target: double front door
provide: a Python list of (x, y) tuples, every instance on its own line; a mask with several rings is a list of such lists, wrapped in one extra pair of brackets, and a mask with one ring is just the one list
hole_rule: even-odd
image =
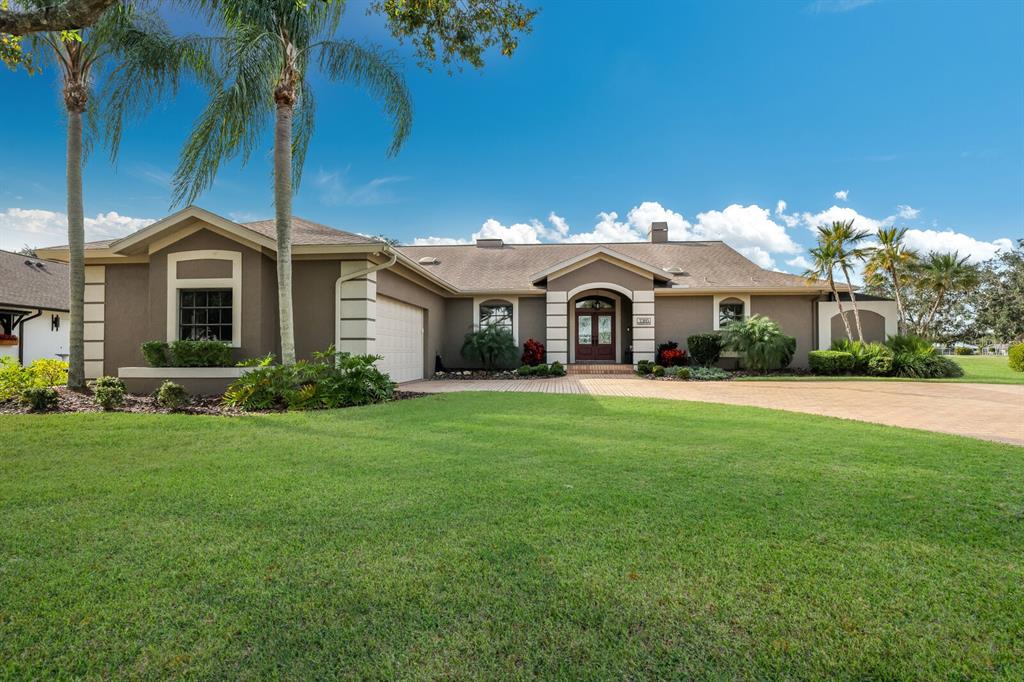
[(615, 361), (615, 319), (614, 310), (604, 310), (576, 309), (576, 338), (575, 357), (576, 362), (599, 361)]

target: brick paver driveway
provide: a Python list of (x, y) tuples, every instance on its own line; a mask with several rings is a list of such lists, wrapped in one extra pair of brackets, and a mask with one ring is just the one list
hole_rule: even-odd
[(686, 400), (755, 406), (816, 414), (954, 434), (1015, 444), (1024, 446), (1024, 386), (890, 381), (766, 381), (694, 382), (654, 381), (628, 375), (613, 376), (577, 376), (539, 380), (451, 380), (410, 382), (401, 386), (402, 390), (432, 393), (459, 391), (498, 391), (582, 394)]

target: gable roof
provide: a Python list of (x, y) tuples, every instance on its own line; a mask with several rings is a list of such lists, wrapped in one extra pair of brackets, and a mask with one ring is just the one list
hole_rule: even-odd
[(558, 262), (531, 276), (531, 282), (535, 284), (540, 282), (552, 275), (584, 265), (592, 259), (598, 259), (622, 263), (652, 275), (656, 280), (665, 281), (671, 278), (665, 270), (656, 267), (636, 258), (617, 251), (605, 245), (598, 245), (590, 250), (562, 261)]
[(62, 263), (40, 259), (6, 251), (0, 251), (0, 307), (5, 306), (20, 308), (40, 308), (65, 311), (69, 309), (69, 283), (68, 266)]
[[(710, 290), (807, 289), (809, 293), (827, 286), (824, 282), (810, 284), (800, 276), (763, 269), (721, 241), (689, 241), (660, 243), (640, 242), (636, 243), (503, 245), (497, 248), (480, 248), (473, 245), (402, 246), (398, 248), (416, 262), (425, 257), (437, 258), (438, 263), (422, 265), (423, 269), (434, 273), (460, 290), (471, 291), (544, 291), (536, 283), (538, 276), (550, 271), (556, 272), (566, 265), (594, 253), (607, 253), (643, 265), (645, 269), (657, 272), (668, 288), (683, 290)], [(668, 268), (681, 268), (681, 273), (668, 272)]]
[[(185, 223), (196, 220), (267, 249), (276, 250), (276, 225), (274, 220), (266, 220), (238, 223), (197, 206), (189, 206), (122, 238), (89, 242), (84, 245), (86, 250), (109, 250), (115, 254), (131, 253), (140, 250), (163, 235), (179, 228)], [(292, 246), (347, 246), (354, 245), (383, 246), (384, 242), (365, 236), (341, 230), (293, 216), (292, 224), (293, 234)], [(65, 251), (69, 248), (65, 245), (41, 250), (47, 253)]]

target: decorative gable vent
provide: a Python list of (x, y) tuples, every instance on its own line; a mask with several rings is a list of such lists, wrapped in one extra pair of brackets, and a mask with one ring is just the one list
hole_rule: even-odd
[(422, 265), (435, 265), (439, 263), (439, 261), (436, 257), (430, 256), (423, 256), (418, 259), (418, 263)]

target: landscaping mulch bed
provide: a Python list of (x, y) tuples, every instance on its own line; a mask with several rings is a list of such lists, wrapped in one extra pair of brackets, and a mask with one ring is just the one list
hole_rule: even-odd
[[(220, 395), (195, 395), (190, 397), (190, 404), (176, 411), (180, 414), (234, 416), (271, 412), (279, 412), (283, 410), (255, 411), (246, 411), (224, 405)], [(92, 391), (75, 392), (63, 386), (55, 387), (59, 397), (58, 408), (41, 414), (74, 413), (96, 413), (105, 411), (94, 401)], [(173, 411), (158, 406), (152, 396), (126, 394), (124, 405), (110, 412), (135, 413), (168, 414)], [(35, 414), (19, 402), (17, 397), (0, 403), (0, 414)], [(395, 391), (394, 401), (423, 397), (427, 394), (404, 391)]]

